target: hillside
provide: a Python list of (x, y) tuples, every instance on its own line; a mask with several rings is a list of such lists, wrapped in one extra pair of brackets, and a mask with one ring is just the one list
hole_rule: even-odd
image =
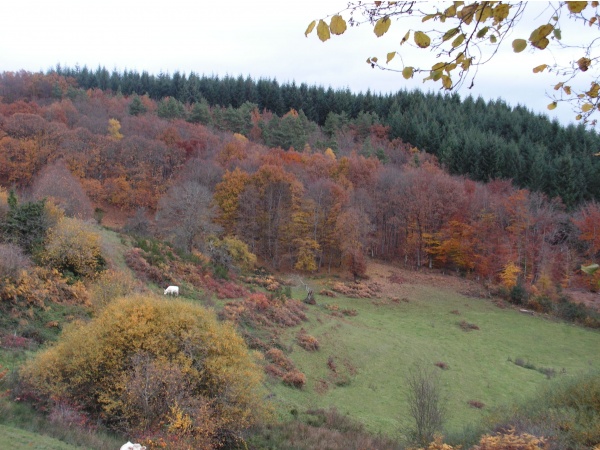
[[(599, 343), (598, 278), (581, 272), (580, 266), (599, 260), (600, 246), (596, 231), (600, 210), (586, 181), (569, 185), (579, 193), (566, 202), (500, 179), (474, 180), (448, 172), (443, 160), (402, 139), (392, 139), (387, 125), (365, 110), (347, 118), (328, 115), (329, 123), (313, 123), (301, 108), (278, 114), (250, 103), (226, 107), (81, 87), (74, 78), (53, 72), (46, 74), (2, 74), (0, 81), (0, 382), (6, 394), (0, 401), (0, 436), (22, 428), (88, 448), (111, 448), (127, 440), (141, 441), (151, 448), (405, 448), (428, 445), (434, 437), (430, 429), (419, 439), (408, 399), (410, 376), (419, 369), (442, 391), (448, 414), (443, 424), (434, 425), (449, 445), (471, 447), (501, 430), (502, 438), (531, 442), (544, 436), (552, 449), (593, 447), (599, 440), (600, 409), (585, 392), (599, 392), (597, 348)], [(595, 140), (594, 132), (556, 129), (561, 135)], [(164, 297), (165, 287), (178, 285), (180, 298)], [(514, 129), (514, 138), (528, 134)], [(480, 154), (479, 161), (496, 161)]]

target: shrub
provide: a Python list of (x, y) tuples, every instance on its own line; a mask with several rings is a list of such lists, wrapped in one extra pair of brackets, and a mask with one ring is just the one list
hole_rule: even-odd
[(283, 376), (282, 381), (286, 384), (293, 387), (300, 389), (304, 386), (306, 382), (306, 378), (304, 374), (296, 369), (288, 372)]
[(89, 290), (91, 295), (92, 306), (96, 312), (100, 311), (114, 299), (132, 294), (138, 287), (136, 280), (125, 271), (118, 271), (110, 269), (101, 273)]
[(467, 403), (472, 407), (474, 408), (481, 409), (485, 407), (485, 405), (483, 402), (476, 400), (469, 400)]
[(478, 445), (474, 446), (472, 450), (504, 450), (508, 449), (513, 450), (541, 450), (546, 448), (544, 439), (525, 433), (517, 434), (513, 428), (504, 433), (498, 433), (494, 436), (486, 435), (482, 437)]
[(304, 329), (301, 329), (296, 338), (299, 345), (304, 349), (308, 351), (315, 351), (319, 349), (319, 344), (318, 340), (314, 337), (310, 335), (308, 335)]
[(0, 279), (7, 277), (15, 281), (19, 280), (22, 271), (28, 269), (31, 265), (31, 260), (23, 251), (20, 247), (14, 244), (0, 244)]
[(105, 261), (101, 254), (100, 235), (93, 230), (91, 226), (77, 219), (65, 217), (49, 230), (45, 243), (45, 247), (41, 255), (41, 262), (66, 274), (72, 274), (77, 278), (81, 277), (90, 279), (94, 277), (105, 268)]
[(458, 324), (463, 331), (467, 331), (480, 330), (479, 326), (478, 326), (475, 324), (470, 323), (464, 320), (458, 323)]
[(168, 302), (156, 297), (137, 296), (114, 300), (98, 316), (87, 324), (74, 324), (66, 328), (57, 344), (38, 354), (24, 365), (20, 372), (23, 388), (30, 390), (42, 403), (51, 404), (53, 399), (65, 400), (112, 428), (133, 433), (159, 426), (162, 422), (170, 423), (171, 406), (177, 405), (192, 421), (192, 433), (200, 433), (198, 417), (206, 418), (202, 409), (209, 401), (217, 429), (215, 446), (239, 439), (243, 430), (268, 417), (268, 409), (263, 400), (260, 390), (262, 374), (259, 368), (252, 360), (243, 340), (230, 325), (219, 323), (211, 312), (198, 306), (174, 299)]

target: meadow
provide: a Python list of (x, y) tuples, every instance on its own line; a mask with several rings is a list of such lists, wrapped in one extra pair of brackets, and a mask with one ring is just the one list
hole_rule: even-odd
[[(418, 363), (438, 370), (447, 407), (447, 432), (458, 435), (466, 425), (475, 424), (489, 411), (496, 407), (525, 400), (553, 378), (571, 376), (600, 368), (600, 333), (540, 315), (525, 314), (512, 307), (502, 307), (488, 299), (468, 297), (448, 288), (406, 282), (399, 285), (388, 286), (378, 298), (365, 299), (317, 296), (317, 305), (307, 307), (309, 320), (300, 327), (320, 342), (318, 351), (305, 351), (296, 341), (299, 327), (285, 330), (279, 338), (299, 370), (306, 374), (307, 380), (303, 390), (275, 382), (269, 383), (280, 417), (285, 419), (308, 409), (335, 407), (339, 412), (359, 421), (371, 432), (396, 436), (412, 424), (406, 400), (406, 377), (411, 367)], [(303, 291), (298, 287), (293, 296), (302, 297)], [(352, 311), (353, 316), (338, 313), (345, 310)], [(322, 280), (314, 283), (326, 286), (329, 282)]]

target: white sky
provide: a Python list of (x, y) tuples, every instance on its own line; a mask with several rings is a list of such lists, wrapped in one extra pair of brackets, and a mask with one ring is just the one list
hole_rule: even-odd
[[(64, 66), (84, 65), (93, 70), (100, 65), (109, 69), (147, 71), (154, 74), (179, 72), (213, 75), (250, 76), (254, 79), (265, 78), (337, 88), (349, 88), (356, 93), (368, 90), (384, 93), (416, 88), (435, 91), (440, 87), (430, 82), (423, 84), (421, 74), (408, 82), (398, 73), (371, 69), (365, 61), (370, 55), (384, 59), (388, 51), (400, 49), (398, 43), (408, 29), (407, 25), (395, 22), (384, 37), (377, 39), (369, 25), (350, 29), (343, 35), (322, 43), (313, 32), (307, 39), (303, 34), (310, 21), (343, 10), (347, 0), (279, 0), (231, 1), (173, 0), (166, 1), (148, 0), (3, 0), (1, 9), (3, 18), (0, 28), (0, 71), (45, 71), (59, 63)], [(531, 73), (534, 66), (548, 61), (548, 52), (514, 54), (510, 46), (511, 38), (528, 38), (534, 24), (540, 25), (545, 22), (535, 18), (521, 21), (527, 31), (510, 38), (505, 44), (505, 52), (498, 55), (494, 62), (480, 68), (475, 87), (470, 91), (464, 87), (460, 95), (483, 96), (486, 100), (501, 98), (511, 105), (521, 104), (534, 111), (558, 118), (566, 125), (575, 115), (568, 105), (561, 105), (552, 112), (545, 109), (550, 100), (546, 95), (558, 80), (551, 76)], [(422, 50), (415, 53), (407, 46), (402, 46), (403, 57), (407, 65), (417, 65), (416, 61), (431, 56)], [(422, 29), (434, 25), (416, 23)]]

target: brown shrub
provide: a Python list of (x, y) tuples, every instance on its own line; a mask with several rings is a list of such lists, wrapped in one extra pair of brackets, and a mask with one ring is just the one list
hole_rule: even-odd
[(463, 320), (462, 321), (458, 323), (458, 324), (463, 331), (467, 331), (480, 330), (480, 329), (476, 324), (468, 323), (467, 321)]
[(319, 295), (327, 296), (328, 297), (335, 298), (338, 296), (333, 291), (326, 289), (324, 289), (319, 292)]
[(296, 338), (298, 344), (304, 349), (308, 351), (314, 351), (318, 350), (320, 346), (318, 341), (314, 336), (308, 335), (304, 329), (302, 328), (298, 334)]
[(439, 361), (433, 364), (443, 370), (448, 370), (449, 368), (448, 364), (444, 362)]
[(304, 311), (306, 307), (301, 302), (291, 299), (282, 300), (272, 297), (268, 297), (262, 293), (255, 293), (248, 296), (241, 302), (228, 302), (219, 314), (221, 318), (256, 327), (274, 327), (278, 326), (289, 327), (296, 326), (308, 319)]
[(306, 382), (306, 378), (304, 374), (296, 369), (288, 372), (284, 375), (282, 379), (283, 383), (296, 388), (301, 389), (303, 388)]
[(485, 407), (485, 405), (483, 402), (476, 400), (469, 400), (467, 403), (472, 407), (474, 408), (481, 409)]
[(265, 355), (266, 359), (285, 371), (288, 372), (296, 369), (293, 363), (283, 352), (283, 351), (277, 348), (272, 348), (267, 351)]

